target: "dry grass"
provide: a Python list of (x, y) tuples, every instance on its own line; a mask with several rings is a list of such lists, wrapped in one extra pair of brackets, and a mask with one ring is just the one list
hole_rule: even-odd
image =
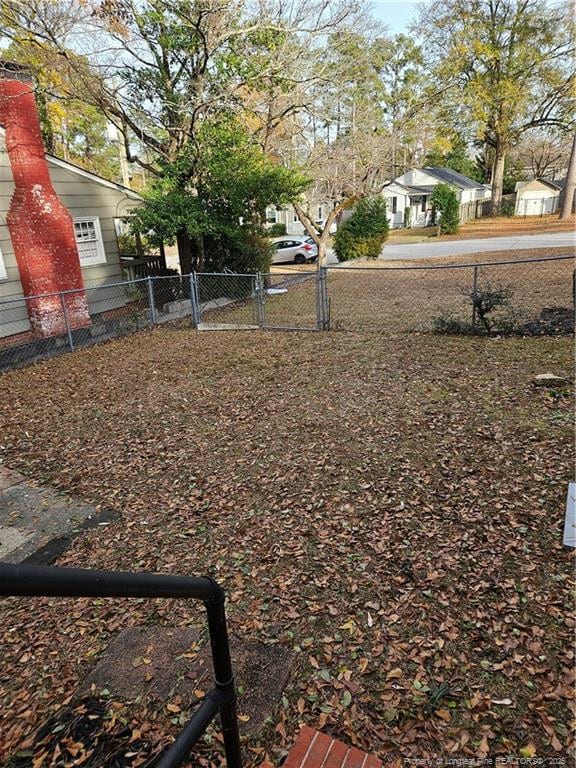
[[(247, 749), (248, 765), (258, 765), (267, 753), (277, 765), (302, 721), (381, 754), (399, 757), (512, 755), (569, 756), (569, 677), (573, 661), (570, 585), (573, 557), (560, 546), (566, 483), (573, 469), (571, 403), (567, 395), (532, 388), (532, 376), (543, 371), (571, 374), (571, 343), (562, 339), (474, 340), (425, 336), (402, 338), (353, 334), (197, 333), (163, 327), (4, 375), (0, 408), (1, 458), (12, 468), (104, 507), (120, 510), (123, 519), (76, 539), (61, 565), (187, 573), (212, 573), (227, 587), (233, 632), (294, 649), (296, 660), (286, 696), (267, 731)], [(5, 757), (27, 744), (29, 765), (78, 765), (78, 746), (61, 744), (62, 756), (54, 762), (29, 735), (73, 693), (79, 681), (119, 629), (140, 624), (203, 624), (195, 607), (169, 601), (69, 601), (12, 599), (1, 605), (0, 754)], [(128, 716), (120, 703), (112, 705), (108, 727), (140, 734), (131, 756), (120, 756), (116, 765), (140, 765), (175, 730), (167, 714), (136, 705)], [(218, 741), (193, 764), (218, 765), (220, 760)]]

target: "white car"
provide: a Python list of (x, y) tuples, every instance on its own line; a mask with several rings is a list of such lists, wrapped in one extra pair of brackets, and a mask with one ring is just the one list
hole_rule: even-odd
[(313, 262), (318, 258), (318, 250), (316, 245), (312, 239), (306, 236), (285, 235), (281, 237), (275, 238), (272, 242), (274, 250), (272, 260), (272, 264), (291, 263), (301, 264)]

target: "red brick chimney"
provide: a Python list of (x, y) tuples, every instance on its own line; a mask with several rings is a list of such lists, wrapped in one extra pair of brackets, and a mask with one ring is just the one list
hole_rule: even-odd
[[(90, 325), (90, 319), (71, 216), (57, 195), (52, 185), (45, 154), (32, 84), (21, 66), (7, 62), (0, 62), (0, 123), (5, 129), (6, 145), (15, 187), (7, 219), (24, 294), (28, 296), (77, 289), (82, 291), (65, 296), (67, 315), (71, 328)], [(33, 330), (43, 335), (64, 333), (66, 328), (61, 298), (56, 296), (27, 301), (28, 312)]]

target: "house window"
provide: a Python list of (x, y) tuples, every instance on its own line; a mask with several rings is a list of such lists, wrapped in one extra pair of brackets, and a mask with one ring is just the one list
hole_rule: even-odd
[(295, 211), (293, 215), (293, 223), (297, 223), (299, 220), (298, 216)]
[(277, 223), (277, 212), (276, 208), (267, 208), (266, 215), (266, 219), (267, 223), (269, 223), (273, 224)]
[(425, 195), (422, 197), (421, 210), (422, 212), (426, 212), (426, 206), (427, 198)]
[(392, 198), (392, 212), (393, 214), (397, 213), (397, 198), (398, 197), (394, 196)]
[(0, 280), (8, 278), (7, 277), (7, 272), (6, 270), (2, 252), (1, 247), (0, 249)]
[(94, 218), (74, 218), (74, 224), (75, 236), (79, 254), (79, 258), (81, 266), (87, 266), (106, 262), (106, 258), (98, 216)]

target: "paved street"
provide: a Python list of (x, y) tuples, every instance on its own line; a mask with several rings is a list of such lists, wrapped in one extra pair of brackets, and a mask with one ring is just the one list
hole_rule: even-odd
[(385, 260), (408, 259), (419, 259), (438, 256), (450, 256), (471, 253), (525, 249), (536, 249), (565, 247), (574, 249), (576, 245), (575, 233), (563, 232), (564, 233), (527, 235), (486, 238), (480, 238), (456, 241), (414, 243), (404, 245), (392, 244), (386, 245), (380, 258)]

